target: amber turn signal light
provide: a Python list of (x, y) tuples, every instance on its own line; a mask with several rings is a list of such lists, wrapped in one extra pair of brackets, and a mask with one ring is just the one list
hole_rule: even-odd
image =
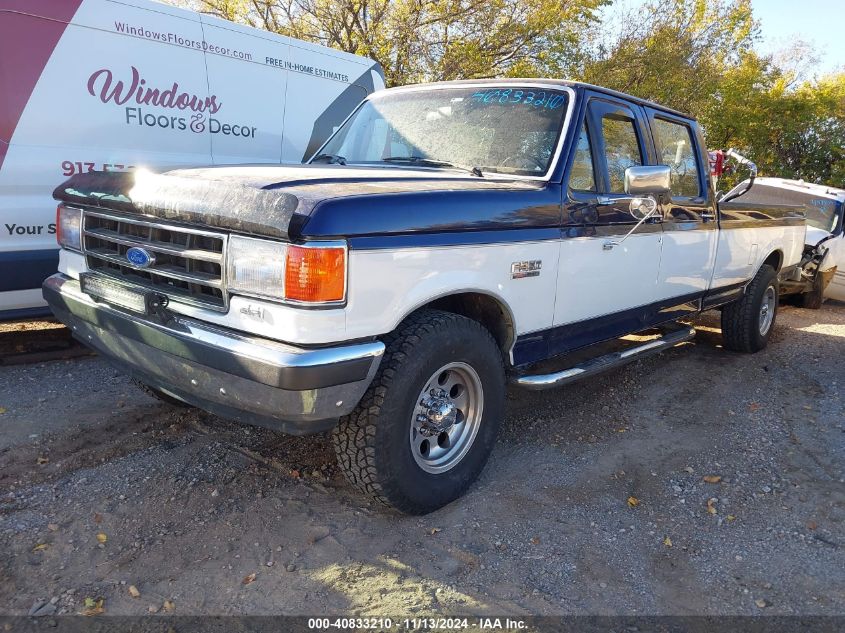
[(340, 302), (345, 299), (346, 285), (346, 250), (342, 247), (311, 247), (288, 245), (285, 273), (285, 296), (287, 300), (309, 303), (329, 303)]

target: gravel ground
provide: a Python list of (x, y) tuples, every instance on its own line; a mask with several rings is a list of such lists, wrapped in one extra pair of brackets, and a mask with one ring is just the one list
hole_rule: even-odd
[(771, 346), (754, 357), (728, 353), (719, 348), (718, 314), (702, 317), (695, 342), (559, 392), (511, 393), (501, 440), (479, 482), (461, 500), (427, 517), (403, 517), (386, 511), (356, 494), (340, 477), (327, 436), (295, 438), (227, 422), (196, 410), (172, 408), (149, 398), (98, 357), (0, 369), (0, 609), (3, 614), (74, 613), (102, 608), (106, 614), (383, 614), (392, 616), (446, 614), (845, 614), (845, 405), (840, 393), (845, 376), (845, 305), (826, 304), (820, 312), (783, 308)]

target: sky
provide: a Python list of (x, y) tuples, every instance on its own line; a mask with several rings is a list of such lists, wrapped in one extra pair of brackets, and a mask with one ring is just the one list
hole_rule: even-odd
[[(818, 61), (814, 66), (802, 70), (809, 75), (821, 75), (840, 69), (845, 70), (845, 0), (751, 0), (755, 18), (760, 24), (760, 40), (757, 44), (758, 52), (762, 54), (772, 54), (789, 47), (796, 38), (812, 45)], [(609, 10), (617, 8), (635, 8), (648, 0), (615, 0)]]
[(788, 46), (795, 36), (814, 45), (819, 59), (816, 69), (819, 75), (845, 67), (845, 2), (839, 0), (752, 0), (754, 14), (761, 24), (761, 42), (757, 45), (761, 53), (771, 53)]

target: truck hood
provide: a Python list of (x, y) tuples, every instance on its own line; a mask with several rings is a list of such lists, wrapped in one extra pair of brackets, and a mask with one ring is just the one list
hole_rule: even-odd
[(831, 233), (822, 229), (807, 224), (806, 230), (805, 243), (808, 245), (814, 246), (823, 240), (831, 236)]
[(53, 193), (54, 198), (63, 202), (152, 216), (164, 219), (274, 237), (287, 238), (294, 215), (308, 216), (319, 203), (331, 199), (399, 193), (500, 190), (536, 190), (540, 185), (535, 182), (477, 176), (449, 170), (367, 167), (332, 165), (298, 165), (288, 166), (259, 164), (255, 165), (185, 168), (154, 172), (143, 169), (127, 172), (97, 172), (75, 175), (60, 185)]

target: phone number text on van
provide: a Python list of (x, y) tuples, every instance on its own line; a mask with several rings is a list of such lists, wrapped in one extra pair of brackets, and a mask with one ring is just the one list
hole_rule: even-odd
[(126, 123), (149, 127), (182, 131), (189, 130), (195, 133), (201, 133), (207, 130), (212, 134), (254, 139), (257, 131), (257, 127), (243, 124), (224, 123), (213, 117), (206, 118), (204, 114), (198, 113), (192, 115), (189, 119), (181, 116), (168, 115), (145, 112), (139, 107), (126, 107)]

